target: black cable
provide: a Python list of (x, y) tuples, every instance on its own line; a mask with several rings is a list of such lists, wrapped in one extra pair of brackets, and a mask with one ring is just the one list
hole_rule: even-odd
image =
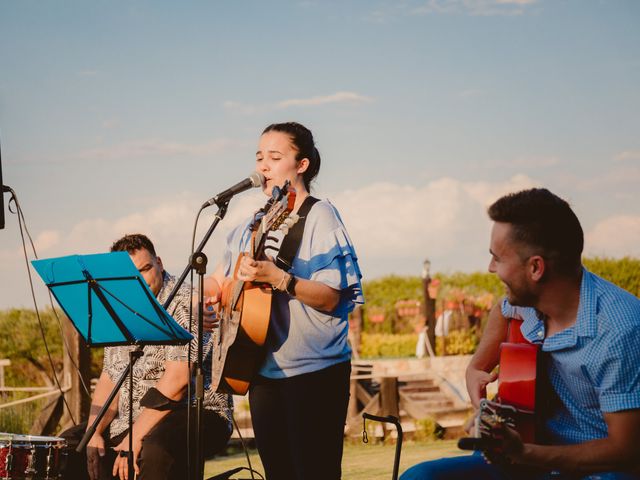
[(17, 214), (24, 256), (32, 298), (42, 337), (52, 371), (53, 378), (58, 388), (61, 397), (74, 426), (78, 424), (77, 423), (66, 400), (56, 373), (55, 366), (47, 342), (43, 324), (40, 315), (36, 299), (28, 257), (25, 238), (25, 230), (33, 247), (33, 242), (26, 226), (23, 213), (15, 191), (9, 187), (5, 186), (11, 194), (9, 204), (13, 201), (16, 207), (16, 212), (11, 212)]
[[(252, 480), (255, 480), (254, 473), (251, 462), (247, 447), (241, 433), (238, 425), (235, 419), (235, 415), (232, 414), (232, 420), (237, 432), (241, 442), (248, 464), (251, 475)], [(263, 479), (262, 475), (258, 472), (257, 472), (261, 477)]]
[[(56, 309), (55, 309), (51, 291), (47, 288), (51, 309), (57, 322), (61, 338), (64, 345), (64, 350), (74, 369), (81, 382), (84, 392), (90, 397), (91, 395), (78, 366), (72, 357), (70, 348), (64, 333), (61, 320)], [(23, 211), (16, 199), (15, 201), (17, 210), (14, 212), (8, 209), (13, 213), (18, 215), (19, 219), (22, 218), (22, 222), (33, 252), (35, 259), (39, 259), (35, 246), (27, 226)], [(11, 187), (4, 187), (9, 189)]]
[[(189, 367), (189, 377), (187, 389), (187, 427), (187, 451), (191, 453), (191, 427), (192, 423), (191, 418), (192, 408), (191, 403), (192, 393), (191, 370)], [(193, 268), (190, 271), (190, 276), (191, 300), (189, 308), (189, 331), (193, 336), (193, 300), (194, 286), (193, 281), (194, 275)], [(201, 207), (196, 216), (193, 228), (192, 236), (190, 262), (194, 254), (195, 246), (195, 239), (199, 218), (204, 208), (205, 207)], [(187, 364), (191, 367), (192, 347), (191, 340), (188, 345), (188, 351)], [(192, 467), (191, 464), (191, 455), (187, 454), (187, 472), (189, 472), (189, 478), (191, 478)]]

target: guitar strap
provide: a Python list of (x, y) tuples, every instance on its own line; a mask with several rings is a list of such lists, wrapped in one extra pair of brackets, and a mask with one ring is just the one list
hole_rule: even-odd
[(307, 216), (312, 207), (320, 199), (308, 195), (298, 210), (299, 219), (292, 227), (284, 238), (275, 262), (278, 267), (288, 272), (291, 270), (293, 260), (299, 249), (303, 234)]

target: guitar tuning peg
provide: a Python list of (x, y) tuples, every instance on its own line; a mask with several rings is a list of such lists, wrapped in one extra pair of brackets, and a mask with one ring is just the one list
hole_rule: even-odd
[(286, 224), (282, 224), (279, 229), (285, 234), (283, 235), (287, 235), (289, 231), (289, 226), (285, 223)]
[(291, 228), (295, 223), (292, 219), (288, 218), (286, 219), (285, 219), (283, 223), (289, 228)]
[(288, 218), (292, 220), (293, 223), (296, 223), (299, 219), (300, 218), (298, 214), (293, 214), (288, 217)]

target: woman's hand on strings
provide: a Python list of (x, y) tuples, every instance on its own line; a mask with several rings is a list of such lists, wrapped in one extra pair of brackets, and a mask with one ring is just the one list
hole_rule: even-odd
[(259, 261), (247, 256), (245, 256), (241, 259), (237, 274), (238, 280), (249, 282), (247, 281), (268, 283), (274, 286), (280, 281), (285, 273), (283, 270), (276, 266), (272, 258), (263, 261)]

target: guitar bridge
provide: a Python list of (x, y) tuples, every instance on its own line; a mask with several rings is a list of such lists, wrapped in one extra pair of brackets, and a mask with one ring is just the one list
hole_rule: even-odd
[(478, 429), (481, 437), (491, 437), (491, 432), (498, 428), (507, 427), (515, 429), (520, 412), (514, 406), (499, 403), (483, 399), (480, 403), (480, 409)]

